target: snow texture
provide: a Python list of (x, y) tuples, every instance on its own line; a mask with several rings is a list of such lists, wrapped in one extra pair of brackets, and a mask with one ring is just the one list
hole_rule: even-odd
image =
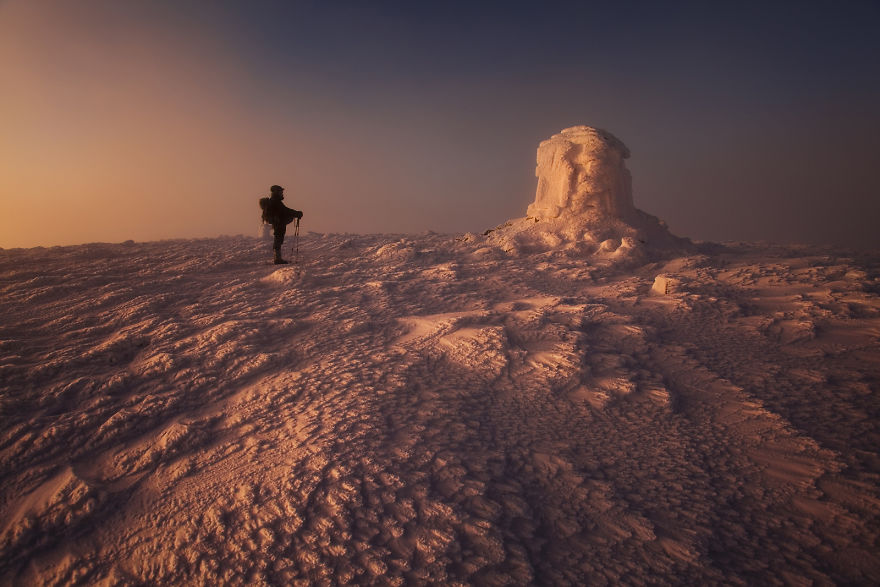
[[(0, 584), (547, 584), (878, 584), (879, 579), (880, 374), (880, 256), (799, 247), (719, 246), (626, 266), (576, 258), (567, 247), (515, 255), (489, 236), (307, 235), (301, 240), (302, 268), (271, 266), (269, 245), (256, 237), (0, 251)], [(676, 286), (657, 292), (657, 275)]]

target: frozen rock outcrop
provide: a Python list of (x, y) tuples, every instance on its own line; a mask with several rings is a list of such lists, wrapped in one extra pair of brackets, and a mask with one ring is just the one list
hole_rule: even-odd
[(630, 152), (621, 141), (606, 131), (585, 126), (577, 126), (566, 129), (541, 143), (538, 148), (536, 173), (538, 183), (535, 201), (528, 207), (527, 215), (539, 219), (545, 219), (586, 215), (596, 218), (607, 217), (621, 218), (628, 217), (634, 209), (632, 198), (631, 176), (623, 161), (630, 156)]
[(564, 130), (541, 143), (538, 148), (536, 174), (538, 180), (535, 201), (527, 208), (527, 217), (511, 220), (487, 233), (487, 240), (510, 253), (534, 253), (552, 250), (562, 250), (574, 255), (619, 260), (636, 260), (644, 258), (649, 250), (690, 247), (690, 241), (673, 236), (659, 219), (636, 208), (633, 202), (631, 175), (624, 162), (631, 154), (623, 142), (607, 131), (587, 126), (575, 126)]

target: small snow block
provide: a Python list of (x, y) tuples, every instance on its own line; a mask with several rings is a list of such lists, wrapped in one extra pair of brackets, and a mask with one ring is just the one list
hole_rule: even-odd
[(680, 280), (671, 277), (666, 275), (657, 275), (651, 289), (651, 293), (657, 295), (668, 295), (679, 291), (681, 284)]

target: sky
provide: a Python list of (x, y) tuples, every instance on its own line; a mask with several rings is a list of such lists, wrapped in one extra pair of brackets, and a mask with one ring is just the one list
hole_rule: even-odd
[(535, 194), (535, 153), (539, 142), (567, 127), (584, 124), (609, 130), (629, 147), (635, 205), (665, 220), (676, 234), (700, 240), (764, 240), (880, 248), (880, 34), (880, 1), (841, 2), (485, 2), (98, 0), (0, 0), (0, 248), (258, 234), (259, 200), (273, 183), (286, 187), (286, 204), (304, 211), (303, 232), (477, 232), (522, 215)]

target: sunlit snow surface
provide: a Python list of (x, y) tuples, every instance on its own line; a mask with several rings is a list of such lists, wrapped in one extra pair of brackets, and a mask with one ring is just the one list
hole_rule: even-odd
[(531, 584), (880, 582), (880, 453), (880, 256), (807, 248), (733, 245), (639, 266), (597, 266), (563, 253), (512, 255), (486, 245), (483, 237), (308, 235), (301, 242), (302, 268), (271, 266), (269, 244), (247, 237), (0, 251), (0, 583), (301, 584)]

